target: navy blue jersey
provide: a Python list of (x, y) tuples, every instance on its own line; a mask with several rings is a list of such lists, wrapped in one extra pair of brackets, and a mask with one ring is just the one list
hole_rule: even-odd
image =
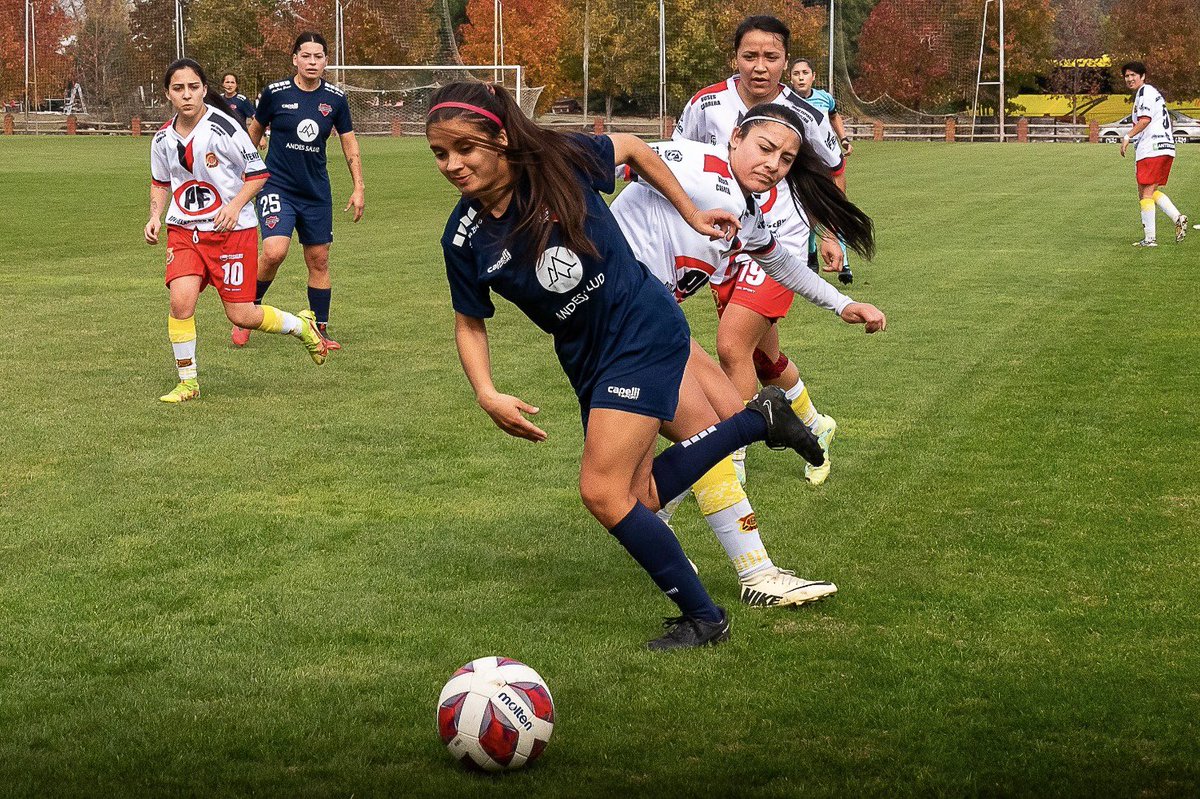
[(298, 88), (291, 78), (267, 85), (259, 101), (255, 117), (260, 124), (271, 129), (270, 142), (266, 161), (271, 174), (264, 191), (276, 191), (306, 200), (333, 203), (326, 165), (326, 142), (335, 127), (339, 135), (352, 132), (351, 115), (344, 92), (322, 79), (318, 88), (310, 92)]
[(256, 110), (254, 104), (251, 103), (245, 95), (238, 93), (231, 97), (222, 94), (222, 99), (233, 114), (230, 115), (236, 119), (240, 118), (244, 120), (243, 127), (245, 128), (248, 121), (255, 116)]
[(575, 252), (564, 245), (556, 225), (543, 252), (533, 252), (531, 242), (512, 239), (511, 232), (519, 217), (520, 197), (515, 197), (504, 215), (496, 219), (482, 210), (479, 200), (462, 198), (449, 218), (442, 240), (453, 309), (462, 315), (483, 319), (494, 316), (492, 291), (513, 303), (544, 331), (553, 335), (556, 353), (581, 402), (587, 403), (596, 381), (675, 357), (682, 346), (685, 360), (690, 334), (686, 321), (671, 295), (636, 259), (601, 194), (615, 190), (614, 148), (609, 137), (574, 134), (599, 161), (599, 173), (576, 172), (586, 200), (585, 234), (598, 251), (599, 258)]

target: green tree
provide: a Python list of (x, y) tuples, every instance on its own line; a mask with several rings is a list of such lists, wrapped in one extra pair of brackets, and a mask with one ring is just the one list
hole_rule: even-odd
[(1112, 9), (1106, 36), (1118, 69), (1122, 63), (1132, 60), (1145, 61), (1149, 72), (1147, 79), (1167, 96), (1182, 99), (1200, 95), (1200, 17), (1195, 0), (1118, 0)]

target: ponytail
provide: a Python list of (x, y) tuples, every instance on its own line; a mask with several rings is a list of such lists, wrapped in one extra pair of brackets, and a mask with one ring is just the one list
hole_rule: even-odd
[(872, 258), (875, 251), (873, 223), (870, 217), (846, 197), (833, 181), (828, 167), (803, 133), (803, 122), (794, 110), (778, 103), (767, 103), (756, 106), (746, 113), (747, 122), (740, 126), (743, 133), (757, 125), (767, 124), (768, 120), (750, 117), (768, 117), (784, 123), (800, 134), (801, 144), (800, 149), (785, 178), (798, 212), (807, 214), (811, 221), (837, 234), (846, 245), (865, 258)]
[[(545, 249), (555, 224), (559, 227), (564, 244), (579, 253), (597, 257), (599, 251), (585, 233), (586, 199), (577, 177), (582, 172), (589, 181), (606, 178), (606, 170), (584, 146), (570, 136), (541, 127), (527, 118), (510, 93), (502, 86), (471, 82), (456, 82), (440, 88), (433, 95), (426, 126), (461, 118), (478, 128), (480, 135), (475, 144), (501, 152), (512, 168), (514, 179), (512, 188), (517, 221), (512, 230), (512, 236), (528, 236), (535, 244), (534, 255)], [(498, 143), (501, 131), (508, 137), (506, 147)]]

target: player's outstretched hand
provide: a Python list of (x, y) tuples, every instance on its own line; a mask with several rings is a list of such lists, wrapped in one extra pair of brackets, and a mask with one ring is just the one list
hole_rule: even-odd
[(821, 256), (826, 265), (822, 268), (824, 272), (839, 272), (843, 271), (844, 261), (844, 254), (837, 238), (830, 235), (826, 235), (821, 238), (819, 246)]
[(485, 400), (480, 400), (481, 407), (487, 412), (497, 426), (509, 435), (538, 443), (546, 440), (547, 434), (525, 418), (524, 414), (535, 415), (541, 410), (514, 396), (505, 394), (498, 394)]
[(867, 334), (886, 330), (886, 318), (883, 312), (873, 305), (866, 303), (851, 303), (841, 312), (841, 318), (849, 324), (863, 324)]
[(352, 207), (354, 210), (353, 222), (357, 223), (363, 216), (365, 208), (365, 199), (363, 191), (356, 191), (352, 193), (346, 206), (343, 210), (348, 212)]
[(161, 229), (162, 223), (160, 218), (155, 217), (150, 219), (147, 223), (144, 229), (144, 233), (145, 239), (148, 245), (156, 245), (158, 242), (158, 235)]
[(720, 209), (701, 210), (697, 209), (687, 220), (689, 225), (695, 230), (711, 239), (721, 238), (726, 241), (731, 241), (736, 233), (740, 228), (740, 223), (735, 215), (727, 211)]

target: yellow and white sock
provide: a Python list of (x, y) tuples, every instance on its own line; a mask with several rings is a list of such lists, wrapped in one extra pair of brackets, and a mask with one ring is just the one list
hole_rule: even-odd
[(1141, 217), (1144, 230), (1144, 239), (1149, 241), (1156, 240), (1155, 205), (1155, 200), (1150, 198), (1139, 200)]
[(194, 316), (181, 320), (169, 315), (168, 324), (168, 333), (175, 359), (180, 380), (193, 380), (197, 378), (196, 352), (197, 335)]
[(1172, 223), (1177, 222), (1181, 213), (1166, 194), (1156, 190), (1153, 195), (1153, 198), (1159, 208), (1171, 219)]
[(261, 306), (263, 311), (263, 320), (257, 329), (264, 332), (288, 335), (298, 335), (302, 329), (304, 323), (297, 316), (265, 304)]
[(818, 413), (806, 387), (802, 379), (799, 379), (796, 384), (785, 392), (786, 397), (797, 415), (810, 429), (815, 430), (818, 419)]
[(692, 488), (701, 511), (742, 579), (773, 565), (760, 536), (754, 512), (736, 475), (731, 458), (727, 457), (701, 478)]

